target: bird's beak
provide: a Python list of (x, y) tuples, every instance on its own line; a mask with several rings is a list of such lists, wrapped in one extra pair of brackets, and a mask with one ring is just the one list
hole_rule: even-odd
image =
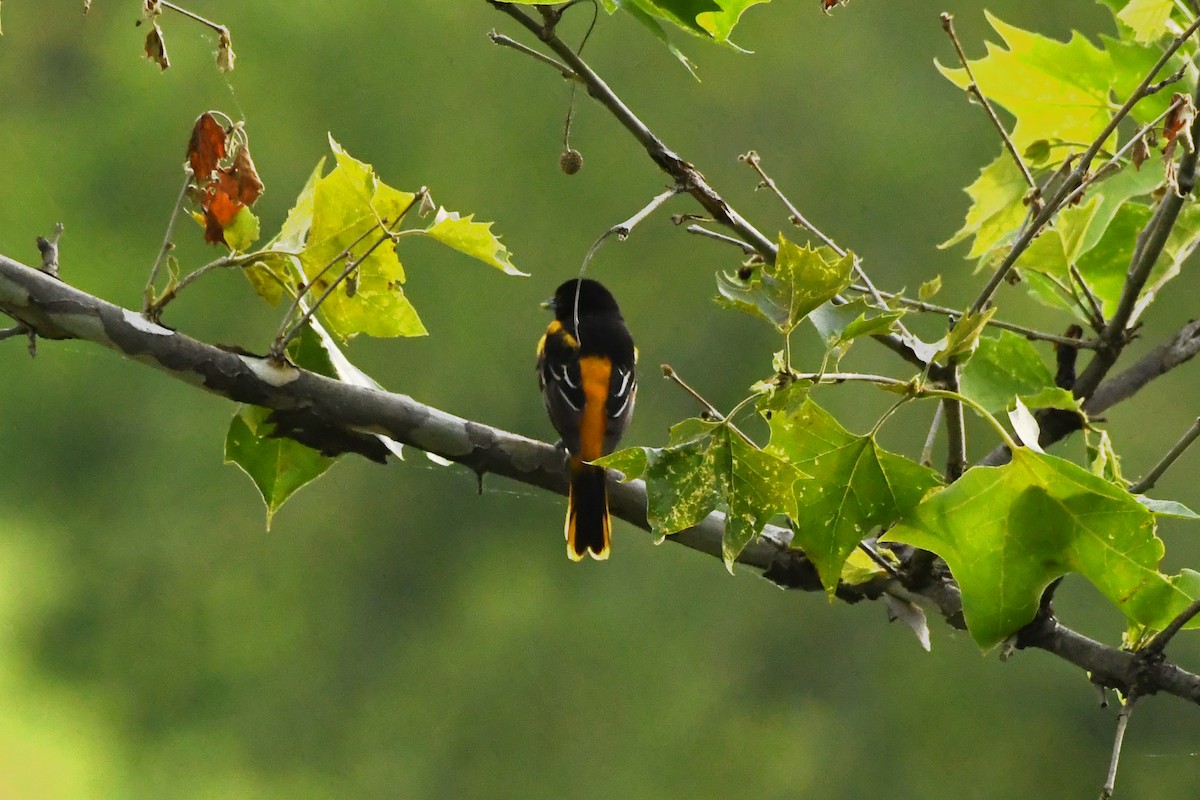
[(554, 298), (552, 297), (540, 303), (540, 308), (544, 310), (555, 310), (555, 305)]

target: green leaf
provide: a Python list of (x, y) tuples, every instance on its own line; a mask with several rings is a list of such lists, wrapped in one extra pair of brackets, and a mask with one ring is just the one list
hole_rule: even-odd
[(228, 226), (223, 229), (224, 241), (233, 253), (246, 252), (258, 239), (260, 235), (260, 226), (258, 218), (253, 214), (248, 206), (243, 206), (235, 215)]
[(1158, 516), (1162, 516), (1188, 520), (1200, 520), (1200, 515), (1183, 504), (1176, 501), (1152, 499), (1143, 495), (1135, 495), (1136, 499), (1145, 507)]
[[(988, 22), (1000, 34), (1008, 50), (989, 44), (987, 55), (970, 63), (978, 87), (989, 100), (1004, 107), (1017, 118), (1011, 137), (1016, 147), (1021, 151), (1040, 139), (1059, 139), (1067, 142), (1090, 143), (1104, 130), (1114, 110), (1110, 98), (1112, 64), (1108, 54), (1077, 33), (1064, 43), (1007, 24), (986, 11)], [(965, 69), (944, 67), (939, 62), (938, 69), (953, 83), (964, 89), (971, 83)]]
[[(226, 435), (224, 461), (237, 466), (252, 479), (266, 505), (268, 530), (276, 512), (292, 494), (317, 478), (337, 461), (291, 439), (271, 437), (274, 427), (268, 420), (271, 410), (255, 406), (242, 404), (235, 412)], [(288, 347), (287, 354), (292, 363), (309, 371), (331, 378), (338, 377), (335, 366), (318, 333), (307, 325)]]
[(278, 252), (271, 252), (258, 259), (244, 268), (243, 272), (257, 294), (272, 305), (276, 305), (282, 297), (285, 289), (291, 294), (295, 291), (295, 278), (294, 257)]
[(964, 224), (950, 239), (938, 245), (941, 250), (951, 247), (971, 237), (975, 239), (966, 258), (973, 259), (982, 256), (1001, 244), (1007, 244), (1024, 219), (1028, 210), (1023, 201), (1029, 188), (1020, 171), (1007, 153), (1003, 153), (982, 170), (979, 177), (965, 190), (972, 202)]
[[(305, 277), (311, 282), (314, 297), (320, 297), (343, 270), (349, 258), (358, 262), (356, 288), (352, 293), (343, 282), (322, 303), (319, 314), (332, 333), (344, 340), (361, 333), (377, 337), (426, 335), (425, 328), (403, 292), (404, 271), (391, 241), (374, 247), (381, 234), (376, 227), (383, 222), (392, 226), (412, 206), (416, 195), (393, 188), (381, 182), (370, 166), (351, 157), (330, 137), (337, 165), (329, 174), (316, 179), (312, 193), (312, 213), (300, 258)], [(285, 227), (284, 240), (289, 240), (303, 228), (307, 202), (302, 194), (296, 206), (294, 225)]]
[(969, 356), (977, 348), (980, 337), (988, 322), (995, 314), (998, 309), (993, 307), (977, 313), (967, 313), (960, 317), (951, 329), (947, 336), (934, 345), (937, 349), (932, 360), (940, 360), (950, 358)]
[(684, 421), (672, 428), (669, 445), (664, 448), (630, 448), (599, 459), (594, 463), (623, 472), (628, 479), (644, 476), (647, 488), (647, 517), (655, 534), (665, 536), (698, 524), (722, 504), (728, 509), (722, 544), (723, 558), (730, 572), (739, 553), (761, 532), (767, 521), (779, 514), (792, 514), (795, 509), (794, 483), (806, 476), (789, 463), (755, 448), (741, 439), (727, 424), (693, 420)]
[[(1101, 40), (1112, 61), (1113, 69), (1111, 78), (1114, 96), (1121, 101), (1131, 96), (1162, 55), (1161, 47), (1128, 42), (1101, 35)], [(1172, 101), (1172, 91), (1168, 89), (1143, 98), (1132, 108), (1131, 117), (1140, 124), (1148, 123), (1167, 110)], [(1190, 60), (1194, 46), (1190, 42), (1173, 55), (1158, 73), (1159, 79), (1172, 74)], [(1184, 84), (1185, 88), (1195, 78), (1186, 78)], [(1195, 74), (1193, 67), (1190, 74)]]
[(1073, 412), (1085, 417), (1081, 401), (1071, 391), (1058, 387), (1047, 387), (1035, 393), (1019, 395), (1019, 399), (1029, 408), (1034, 409), (1049, 408)]
[(1082, 575), (1094, 585), (1135, 624), (1161, 629), (1193, 599), (1181, 576), (1167, 577), (1157, 570), (1165, 549), (1155, 534), (1154, 516), (1128, 492), (1061, 458), (1017, 448), (1006, 466), (973, 468), (951, 486), (931, 493), (883, 538), (930, 550), (944, 559), (962, 590), (964, 615), (971, 634), (983, 648), (991, 647), (1013, 634), (1035, 617), (1043, 590), (1057, 577), (1071, 571)]
[(754, 5), (770, 2), (770, 0), (717, 0), (720, 10), (703, 12), (697, 16), (697, 22), (719, 42), (727, 42), (730, 35), (746, 10)]
[(793, 546), (799, 547), (813, 563), (830, 596), (835, 591), (846, 560), (875, 526), (888, 526), (915, 506), (927, 492), (941, 482), (936, 472), (881, 448), (872, 435), (857, 436), (846, 431), (831, 415), (807, 397), (793, 413), (772, 413), (769, 419), (771, 438), (767, 451), (811, 475), (812, 480), (795, 483), (797, 505)]
[(336, 461), (290, 439), (269, 437), (274, 426), (266, 421), (270, 410), (254, 406), (242, 405), (234, 414), (226, 436), (224, 452), (225, 463), (235, 464), (249, 476), (259, 491), (267, 510), (266, 524), (269, 530), (274, 515), (287, 499), (298, 490), (324, 473)]
[(809, 318), (828, 351), (830, 357), (826, 364), (827, 369), (837, 364), (855, 340), (862, 337), (886, 334), (893, 329), (897, 320), (904, 316), (904, 310), (881, 311), (867, 302), (865, 298), (858, 298), (853, 301), (837, 305), (827, 303), (812, 311)]
[(922, 283), (918, 291), (918, 298), (922, 301), (928, 301), (941, 291), (943, 282), (940, 274), (931, 279)]
[(1045, 389), (1054, 388), (1054, 376), (1033, 345), (1025, 338), (1003, 329), (997, 336), (980, 337), (976, 351), (962, 368), (960, 378), (960, 393), (980, 404), (988, 411), (994, 413), (1006, 410), (1016, 396), (1033, 394)]
[(675, 57), (693, 77), (699, 80), (695, 65), (670, 39), (662, 24), (654, 17), (641, 8), (633, 4), (626, 4), (623, 9), (628, 13), (644, 27), (667, 48), (671, 55)]
[(456, 250), (501, 270), (510, 275), (527, 277), (528, 273), (522, 272), (511, 263), (510, 253), (491, 230), (492, 223), (474, 222), (473, 215), (463, 218), (458, 212), (451, 212), (439, 206), (432, 224), (424, 230), (424, 234)]
[(1166, 35), (1171, 14), (1176, 0), (1131, 0), (1115, 17), (1133, 30), (1137, 42), (1146, 43), (1154, 41)]
[(774, 265), (764, 265), (747, 280), (728, 273), (717, 273), (718, 290), (724, 303), (764, 318), (785, 333), (792, 331), (808, 314), (835, 296), (852, 281), (854, 258), (852, 252), (840, 257), (825, 248), (813, 249), (796, 245), (780, 235), (778, 254)]

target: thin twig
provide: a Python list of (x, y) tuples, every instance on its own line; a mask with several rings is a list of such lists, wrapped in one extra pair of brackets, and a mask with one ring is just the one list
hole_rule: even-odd
[[(1093, 340), (1083, 341), (1041, 331), (1024, 326), (1004, 321), (993, 317), (986, 322), (987, 326), (1011, 331), (1031, 340), (1039, 340), (1086, 349), (1094, 349), (1098, 344)], [(885, 291), (880, 291), (883, 297), (894, 302), (917, 311), (940, 314), (950, 317), (953, 324), (965, 313), (960, 310), (909, 298), (902, 295)], [(863, 293), (870, 293), (864, 285), (853, 284), (848, 289)]]
[(1064, 180), (1055, 192), (1053, 197), (1025, 226), (1005, 258), (996, 268), (971, 307), (973, 314), (983, 310), (1015, 264), (1041, 230), (1057, 213), (1084, 182), (1092, 162), (1102, 149), (1105, 143), (1138, 102), (1145, 97), (1156, 75), (1175, 53), (1200, 27), (1200, 19), (1197, 19), (1169, 44), (1161, 56), (1143, 80), (1111, 118), (1105, 127), (1081, 156), (1075, 168)]
[(17, 336), (27, 334), (30, 330), (30, 328), (24, 324), (19, 324), (10, 328), (0, 329), (0, 341)]
[(892, 564), (884, 558), (872, 547), (864, 541), (860, 541), (856, 547), (866, 555), (878, 566), (890, 575), (894, 579), (899, 580), (903, 579), (901, 575)]
[(160, 269), (174, 246), (173, 239), (174, 228), (193, 178), (189, 170), (172, 209), (161, 246), (152, 267), (144, 293), (144, 303), (143, 312), (149, 312), (154, 303), (154, 286), (157, 280)]
[(1075, 264), (1069, 264), (1069, 273), (1087, 301), (1090, 312), (1091, 322), (1094, 330), (1098, 333), (1102, 331), (1105, 325), (1102, 307), (1099, 301), (1090, 288)]
[(846, 251), (805, 217), (782, 191), (777, 184), (765, 171), (761, 165), (761, 159), (755, 151), (751, 150), (737, 158), (747, 164), (758, 174), (763, 186), (771, 190), (787, 209), (793, 223), (803, 228), (819, 239), (841, 257), (846, 256)]
[[(488, 33), (488, 37), (494, 44), (511, 48), (542, 62), (549, 65), (561, 73), (564, 78), (574, 81), (580, 80), (579, 76), (563, 63), (527, 46), (520, 42), (498, 32), (493, 29)], [(570, 117), (568, 117), (568, 131)]]
[(685, 230), (689, 233), (705, 237), (730, 244), (739, 248), (747, 255), (753, 255), (757, 253), (754, 247), (747, 243), (735, 237), (707, 229), (697, 224), (691, 224)]
[(971, 68), (970, 63), (961, 45), (953, 26), (953, 15), (944, 11), (940, 16), (943, 29), (950, 39), (969, 81), (967, 92), (974, 95), (979, 101), (992, 124), (999, 133), (1005, 147), (1009, 152), (1032, 191), (1034, 201), (1038, 196), (1039, 188), (1031, 173), (994, 109), (980, 88)]
[(1194, 618), (1200, 613), (1200, 598), (1192, 602), (1185, 610), (1178, 615), (1143, 648), (1139, 653), (1144, 659), (1153, 659), (1161, 657), (1170, 641)]
[(219, 33), (223, 33), (228, 35), (228, 30), (225, 26), (211, 21), (187, 9), (181, 7), (167, 0), (160, 0), (160, 5), (165, 8), (169, 9), (204, 25)]
[(1134, 494), (1142, 494), (1155, 486), (1158, 480), (1192, 444), (1200, 435), (1200, 418), (1198, 418), (1152, 469), (1140, 480), (1130, 487), (1129, 491)]
[(1105, 782), (1100, 795), (1100, 800), (1111, 800), (1115, 786), (1115, 781), (1125, 733), (1138, 696), (1136, 692), (1131, 691), (1125, 700), (1119, 713), (1109, 767)]
[(609, 228), (595, 241), (586, 254), (579, 272), (583, 273), (598, 250), (609, 237), (616, 236), (618, 241), (625, 241), (635, 227), (643, 221), (666, 202), (683, 191), (683, 187), (676, 185), (655, 196), (641, 209), (628, 219)]
[(725, 424), (744, 441), (755, 449), (761, 449), (755, 442), (737, 427), (732, 420), (732, 414), (728, 416), (724, 415), (712, 404), (697, 391), (682, 379), (674, 369), (669, 364), (662, 364), (661, 368), (664, 377), (674, 382), (695, 399), (705, 410), (711, 416), (718, 421)]

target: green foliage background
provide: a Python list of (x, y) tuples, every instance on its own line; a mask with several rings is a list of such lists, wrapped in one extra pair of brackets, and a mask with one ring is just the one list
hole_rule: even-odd
[[(619, 524), (611, 563), (572, 565), (561, 554), (562, 500), (498, 480), (433, 466), (417, 453), (389, 468), (349, 459), (290, 501), (264, 533), (261, 501), (241, 473), (220, 463), (229, 405), (84, 344), (43, 342), (31, 361), (17, 339), (4, 342), (0, 406), (0, 796), (22, 798), (624, 797), (999, 797), (1085, 795), (1103, 779), (1115, 711), (1100, 711), (1082, 675), (1041, 653), (981, 659), (971, 639), (934, 621), (931, 656), (876, 605), (851, 606), (788, 593)], [(574, 178), (556, 167), (569, 87), (541, 64), (487, 42), (489, 28), (518, 33), (481, 0), (267, 4), (195, 2), (188, 6), (231, 27), (239, 65), (229, 78), (212, 67), (213, 37), (177, 16), (162, 20), (173, 65), (164, 75), (142, 57), (136, 3), (98, 2), (85, 18), (76, 0), (5, 3), (0, 55), (0, 252), (35, 262), (34, 237), (63, 220), (62, 271), (75, 286), (135, 306), (177, 190), (189, 126), (208, 107), (244, 117), (267, 191), (255, 210), (275, 229), (332, 135), (396, 187), (429, 186), (437, 202), (490, 219), (530, 279), (508, 278), (431, 244), (411, 244), (406, 291), (432, 335), (421, 340), (355, 341), (350, 354), (385, 386), (466, 417), (549, 438), (532, 370), (533, 345), (546, 320), (536, 304), (575, 271), (591, 241), (664, 188), (664, 179), (608, 115), (581, 96), (572, 140), (587, 162)], [(585, 53), (629, 105), (766, 232), (786, 218), (734, 156), (751, 148), (809, 217), (858, 254), (883, 288), (913, 287), (941, 272), (946, 304), (970, 302), (976, 286), (962, 252), (934, 249), (961, 225), (967, 185), (998, 150), (985, 116), (937, 73), (931, 59), (954, 60), (936, 13), (949, 9), (972, 57), (990, 32), (977, 5), (857, 1), (826, 19), (815, 0), (752, 7), (734, 37), (752, 56), (680, 38), (701, 73), (699, 84), (630, 19), (603, 18)], [(775, 340), (761, 323), (717, 308), (712, 273), (733, 263), (730, 249), (683, 234), (658, 214), (623, 244), (608, 243), (592, 266), (620, 299), (642, 350), (643, 386), (627, 444), (661, 445), (668, 425), (695, 411), (687, 396), (654, 377), (665, 361), (716, 403), (728, 405), (768, 370)], [(1192, 797), (1200, 771), (1200, 715), (1176, 700), (1140, 705), (1121, 766), (1122, 798)], [(201, 338), (264, 350), (277, 320), (239, 275), (214, 275), (167, 310), (166, 322)], [(1183, 369), (1108, 416), (1131, 476), (1146, 470), (1194, 417), (1195, 369)], [(1007, 0), (987, 6), (1006, 22), (1053, 34), (1111, 32), (1109, 12), (1085, 0), (1038, 4)], [(1083, 581), (1070, 579), (1059, 600), (1064, 618), (1113, 643), (1124, 624)], [(840, 388), (819, 396), (852, 430), (871, 423), (888, 400), (869, 390)], [(1149, 319), (1141, 350), (1196, 312), (1186, 275)], [(907, 408), (883, 432), (890, 450), (918, 450), (928, 419)], [(1165, 478), (1157, 494), (1198, 506), (1193, 451)], [(1194, 531), (1165, 524), (1169, 571), (1200, 562)], [(184, 265), (210, 259), (199, 229), (179, 237)], [(1046, 313), (1008, 291), (1015, 319), (1045, 324)], [(860, 345), (850, 367), (885, 367), (891, 355)], [(1172, 650), (1185, 664), (1200, 664), (1200, 644), (1184, 635)], [(816, 337), (799, 330), (794, 363), (819, 353)], [(589, 14), (579, 10), (564, 24), (577, 35)]]

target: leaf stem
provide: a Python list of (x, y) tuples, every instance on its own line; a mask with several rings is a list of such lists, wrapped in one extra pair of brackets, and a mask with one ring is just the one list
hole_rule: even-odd
[(919, 393), (923, 396), (933, 397), (953, 400), (967, 405), (994, 428), (1004, 443), (1014, 453), (1020, 447), (999, 421), (976, 401), (958, 392), (943, 389), (929, 388), (921, 388)]

